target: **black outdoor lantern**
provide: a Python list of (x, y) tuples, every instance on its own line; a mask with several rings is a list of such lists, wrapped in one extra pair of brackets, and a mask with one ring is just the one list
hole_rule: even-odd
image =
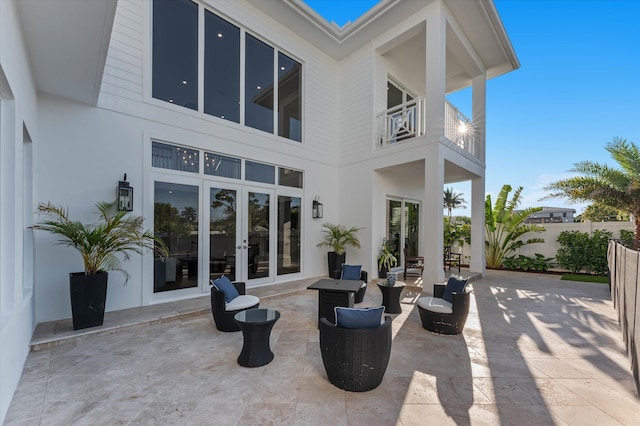
[(312, 216), (314, 219), (319, 218), (323, 218), (323, 204), (319, 202), (319, 198), (320, 197), (316, 196), (313, 201), (312, 206)]
[(117, 189), (117, 211), (133, 211), (133, 187), (129, 186), (129, 183), (126, 181), (127, 177), (126, 172), (124, 175), (124, 180), (119, 182)]

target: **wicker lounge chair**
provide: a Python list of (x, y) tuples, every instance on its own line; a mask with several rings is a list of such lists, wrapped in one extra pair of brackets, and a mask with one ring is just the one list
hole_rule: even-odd
[(361, 392), (370, 390), (379, 386), (384, 376), (389, 361), (392, 341), (391, 329), (392, 317), (386, 316), (383, 324), (375, 328), (367, 328), (353, 329), (337, 327), (324, 318), (320, 319), (320, 346), (323, 362), (329, 381), (337, 387), (348, 391)]
[(246, 309), (259, 308), (259, 298), (252, 295), (246, 295), (246, 286), (244, 282), (232, 282), (237, 291), (241, 294), (230, 302), (226, 304), (224, 293), (211, 285), (211, 308), (214, 321), (218, 330), (227, 332), (240, 331), (240, 328), (234, 320), (235, 314)]
[[(435, 283), (434, 286), (434, 297), (423, 297), (418, 300), (417, 304), (423, 328), (435, 333), (453, 335), (461, 333), (465, 325), (469, 310), (470, 300), (470, 286), (467, 284), (462, 292), (454, 292), (452, 295), (452, 303), (442, 298), (447, 285)], [(469, 281), (466, 278), (465, 283)]]

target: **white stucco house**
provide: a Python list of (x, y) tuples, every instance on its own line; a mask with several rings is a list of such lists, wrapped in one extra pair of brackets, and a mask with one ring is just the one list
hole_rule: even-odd
[[(361, 249), (348, 249), (347, 262), (360, 264), (375, 278), (377, 253), (384, 238), (425, 257), (424, 283), (443, 279), (443, 188), (448, 183), (470, 181), (472, 229), (471, 272), (483, 273), (483, 213), (485, 189), (486, 80), (517, 69), (520, 65), (492, 0), (383, 0), (355, 22), (339, 27), (324, 20), (301, 0), (54, 0), (4, 0), (0, 2), (0, 378), (0, 420), (4, 417), (21, 373), (35, 324), (71, 317), (67, 274), (82, 269), (81, 257), (71, 249), (56, 245), (54, 236), (32, 232), (34, 204), (48, 201), (68, 207), (74, 220), (94, 221), (95, 202), (113, 199), (124, 174), (133, 190), (133, 210), (168, 243), (172, 258), (161, 264), (149, 253), (126, 264), (131, 278), (126, 286), (120, 274), (110, 274), (107, 311), (206, 295), (209, 279), (224, 273), (252, 287), (327, 275), (326, 248), (318, 248), (325, 222), (360, 227)], [(471, 86), (472, 115), (467, 118), (445, 99), (447, 94)], [(313, 218), (313, 202), (322, 204), (323, 218)]]

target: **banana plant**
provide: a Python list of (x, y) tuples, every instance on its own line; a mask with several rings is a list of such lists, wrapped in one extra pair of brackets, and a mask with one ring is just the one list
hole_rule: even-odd
[(509, 194), (513, 188), (509, 185), (503, 185), (493, 207), (491, 197), (487, 194), (485, 205), (485, 252), (486, 266), (490, 268), (497, 268), (501, 267), (505, 258), (517, 249), (527, 244), (544, 243), (544, 239), (538, 238), (521, 239), (526, 234), (532, 232), (543, 232), (546, 228), (537, 224), (525, 224), (524, 220), (533, 213), (540, 211), (542, 207), (532, 207), (521, 210), (516, 210), (522, 198), (521, 194), (523, 189), (520, 185), (509, 200)]

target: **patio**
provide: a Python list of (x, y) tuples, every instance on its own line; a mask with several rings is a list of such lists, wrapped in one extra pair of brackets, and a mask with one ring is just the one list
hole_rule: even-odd
[[(207, 297), (107, 314), (103, 328), (75, 334), (65, 322), (39, 325), (33, 341), (42, 349), (30, 353), (4, 424), (179, 424), (254, 425), (261, 424), (321, 425), (526, 424), (536, 425), (557, 424), (638, 424), (640, 407), (607, 285), (560, 281), (558, 276), (489, 271), (484, 278), (473, 281), (474, 291), (470, 315), (463, 336), (438, 336), (421, 328), (415, 303), (422, 289), (408, 286), (402, 296), (403, 314), (394, 315), (392, 356), (382, 385), (369, 393), (349, 393), (333, 387), (326, 379), (318, 345), (316, 291), (302, 290), (308, 282), (284, 289), (286, 294), (269, 295), (275, 288), (248, 290), (262, 298), (261, 306), (280, 310), (281, 317), (272, 330), (271, 345), (276, 358), (264, 367), (249, 369), (238, 366), (236, 360), (242, 346), (242, 333), (221, 333), (214, 328)], [(380, 305), (381, 293), (371, 281), (362, 306)]]

